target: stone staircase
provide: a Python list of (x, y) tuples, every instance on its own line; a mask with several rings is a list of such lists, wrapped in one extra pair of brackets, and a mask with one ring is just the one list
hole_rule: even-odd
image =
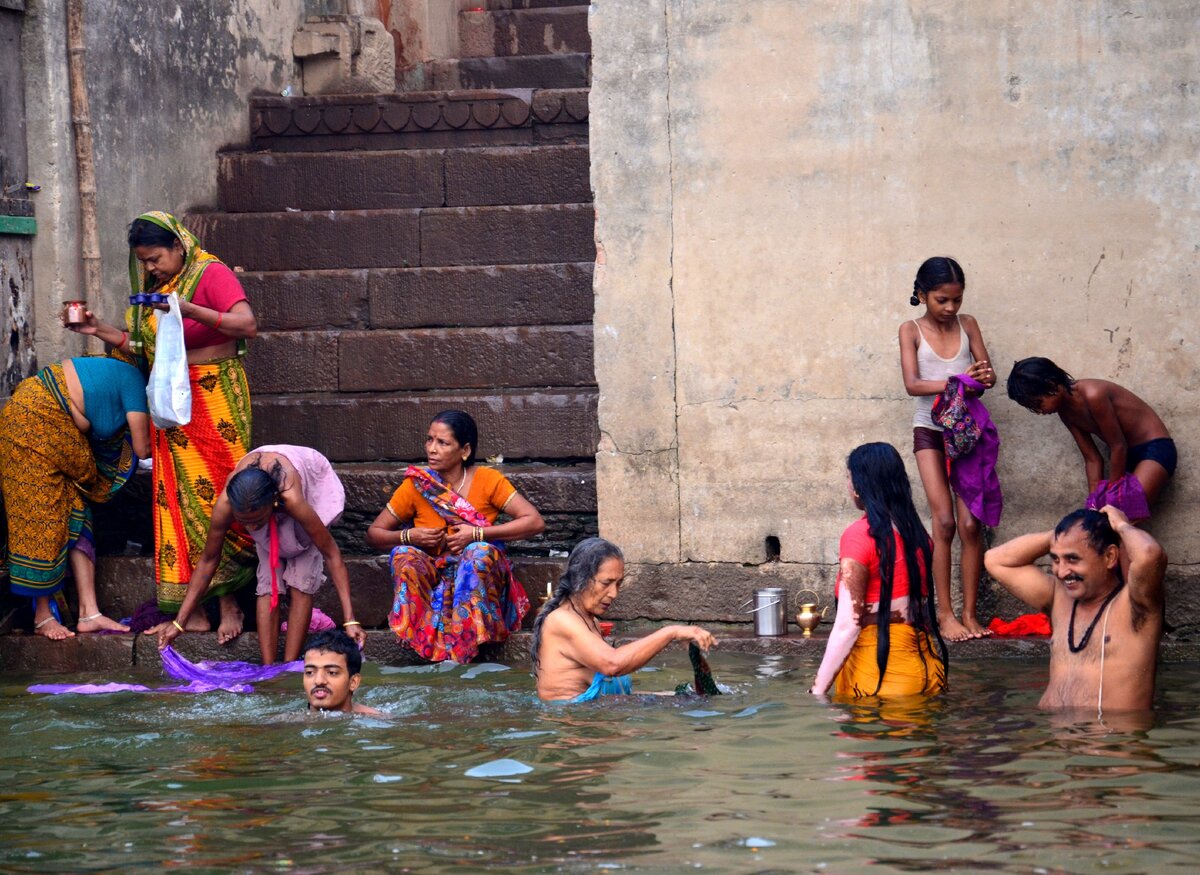
[(459, 57), (455, 59), (432, 61), (415, 70), (402, 72), (398, 78), (402, 90), (411, 90), (415, 87), (438, 90), (527, 87), (556, 88), (586, 88), (590, 81), (590, 41), (587, 16), (588, 6), (572, 0), (494, 0), (459, 14)]
[[(517, 572), (534, 600), (559, 573), (563, 560), (547, 556), (597, 531), (594, 456), (598, 438), (591, 318), (594, 248), (587, 134), (588, 7), (546, 0), (492, 0), (485, 10), (460, 14), (461, 59), (431, 63), (422, 73), (427, 90), (301, 98), (257, 97), (250, 104), (252, 138), (246, 149), (219, 154), (219, 211), (189, 216), (188, 223), (208, 248), (239, 272), (260, 323), (246, 362), (253, 396), (255, 444), (288, 443), (314, 446), (332, 460), (347, 490), (347, 511), (334, 533), (348, 560), (357, 616), (368, 626), (385, 627), (391, 596), (385, 562), (364, 543), (364, 533), (412, 462), (422, 462), (424, 432), (432, 415), (451, 406), (469, 411), (480, 423), (480, 457), (491, 457), (545, 516), (548, 530), (537, 539), (511, 545)], [(151, 594), (149, 557), (106, 555), (99, 566), (102, 608), (122, 617)], [(128, 538), (151, 548), (142, 484), (134, 484), (129, 496), (103, 511), (97, 528), (110, 530), (100, 552), (118, 552)], [(341, 614), (331, 587), (325, 587), (317, 604), (336, 618)]]

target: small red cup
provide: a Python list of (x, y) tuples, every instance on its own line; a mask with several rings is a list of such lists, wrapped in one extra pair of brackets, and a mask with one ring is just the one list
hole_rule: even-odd
[(614, 630), (614, 622), (600, 621), (598, 623), (602, 637), (607, 637), (611, 636)]

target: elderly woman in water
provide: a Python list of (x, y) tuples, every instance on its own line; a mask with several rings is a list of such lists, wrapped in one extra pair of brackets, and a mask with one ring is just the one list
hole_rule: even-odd
[(850, 495), (864, 515), (843, 532), (839, 547), (840, 564), (836, 586), (837, 614), (811, 693), (822, 696), (833, 686), (839, 695), (851, 697), (878, 696), (889, 697), (940, 692), (945, 683), (946, 648), (937, 626), (932, 575), (932, 544), (913, 503), (907, 474), (898, 452), (888, 443), (868, 443), (855, 448), (848, 457)]
[(550, 599), (542, 607), (533, 627), (532, 660), (538, 695), (542, 700), (575, 703), (590, 701), (602, 695), (626, 695), (633, 692), (629, 674), (639, 669), (674, 641), (693, 641), (705, 652), (718, 643), (711, 633), (697, 626), (669, 625), (633, 642), (614, 648), (603, 639), (598, 622), (616, 599), (624, 579), (625, 569), (623, 554), (617, 546), (601, 538), (589, 538), (579, 543), (570, 554), (566, 571), (559, 581)]
[[(170, 615), (179, 612), (206, 536), (216, 498), (237, 461), (249, 450), (251, 426), (250, 394), (242, 362), (247, 340), (256, 336), (256, 318), (236, 275), (215, 256), (202, 249), (198, 240), (174, 216), (154, 211), (135, 218), (128, 231), (132, 293), (178, 294), (192, 395), (192, 419), (186, 426), (152, 430), (155, 547), (158, 609)], [(224, 644), (241, 633), (243, 617), (232, 594), (254, 579), (254, 546), (241, 527), (228, 531), (210, 593), (219, 597), (221, 616), (218, 638)], [(89, 311), (83, 323), (67, 325), (72, 331), (101, 338), (121, 357), (129, 357), (147, 372), (154, 360), (158, 305), (134, 305), (126, 311), (125, 330), (102, 321)], [(191, 615), (188, 630), (205, 631), (210, 627), (203, 611)]]
[[(532, 538), (545, 530), (539, 511), (497, 470), (474, 464), (479, 438), (475, 421), (464, 411), (450, 410), (439, 413), (429, 425), (425, 443), (427, 466), (409, 466), (401, 484), (367, 532), (368, 544), (389, 551), (395, 595), (388, 622), (397, 636), (423, 658), (433, 661), (469, 662), (483, 643), (504, 641), (520, 624), (529, 607), (528, 597), (514, 577), (503, 542)], [(498, 524), (501, 512), (512, 519)]]

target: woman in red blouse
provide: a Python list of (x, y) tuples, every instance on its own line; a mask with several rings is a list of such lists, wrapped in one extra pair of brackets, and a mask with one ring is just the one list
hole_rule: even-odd
[[(199, 240), (170, 214), (156, 211), (140, 215), (129, 228), (131, 289), (135, 293), (178, 294), (192, 395), (192, 420), (182, 427), (152, 430), (152, 443), (157, 595), (159, 611), (177, 614), (205, 542), (215, 500), (238, 461), (250, 450), (251, 424), (250, 394), (242, 362), (247, 340), (256, 336), (256, 319), (236, 274), (215, 256), (202, 249)], [(231, 593), (255, 579), (255, 548), (241, 527), (229, 531), (209, 594), (218, 596), (221, 610), (218, 640), (225, 644), (242, 632), (243, 617)], [(127, 309), (125, 330), (104, 322), (88, 311), (83, 324), (67, 326), (81, 334), (96, 336), (148, 373), (154, 361), (158, 311), (167, 310), (167, 304), (134, 304)], [(203, 611), (196, 611), (188, 622), (188, 631), (207, 631), (210, 624)]]
[(932, 544), (912, 501), (910, 482), (898, 452), (888, 443), (868, 443), (853, 449), (848, 458), (851, 497), (864, 516), (843, 531), (839, 550), (840, 564), (836, 588), (837, 614), (820, 668), (810, 692), (823, 696), (832, 685), (839, 696), (854, 697), (872, 696), (890, 697), (941, 692), (945, 683), (946, 649), (937, 625), (932, 576)]

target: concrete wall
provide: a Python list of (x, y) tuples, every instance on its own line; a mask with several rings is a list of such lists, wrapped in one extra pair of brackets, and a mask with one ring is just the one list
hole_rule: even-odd
[[(128, 293), (126, 228), (137, 213), (156, 208), (178, 213), (216, 205), (216, 150), (248, 140), (248, 96), (255, 91), (277, 92), (300, 85), (292, 56), (292, 36), (306, 10), (304, 0), (181, 0), (168, 4), (92, 0), (85, 4), (89, 99), (93, 120), (104, 291), (95, 308), (107, 321), (118, 322)], [(62, 330), (57, 317), (59, 303), (80, 289), (78, 202), (67, 78), (65, 0), (28, 0), (23, 44), (31, 179), (43, 185), (37, 203), (39, 230), (33, 251), (37, 284), (36, 341), (39, 361), (46, 362), (83, 351), (86, 341)]]
[[(763, 562), (765, 536), (779, 536), (783, 562), (745, 572), (741, 586), (772, 575), (827, 587), (841, 530), (857, 516), (846, 494), (844, 458), (861, 441), (887, 439), (901, 449), (920, 495), (911, 449), (912, 401), (903, 393), (896, 328), (919, 312), (908, 305), (915, 269), (929, 255), (953, 254), (968, 271), (965, 311), (976, 315), (1002, 379), (1020, 356), (1047, 354), (1077, 376), (1109, 378), (1131, 387), (1159, 410), (1179, 442), (1183, 466), (1151, 528), (1166, 544), (1177, 576), (1200, 564), (1200, 485), (1191, 464), (1200, 454), (1200, 319), (1196, 286), (1200, 232), (1200, 67), (1200, 5), (1184, 0), (1161, 2), (798, 2), (794, 0), (605, 0), (592, 6), (591, 146), (601, 263), (596, 274), (596, 370), (601, 392), (598, 482), (602, 533), (622, 544), (645, 577), (651, 565), (705, 562), (731, 569)], [(1008, 502), (998, 539), (1049, 525), (1087, 494), (1080, 457), (1058, 418), (1040, 419), (1009, 402), (1000, 389), (987, 399), (1003, 440), (1000, 472)]]
[[(0, 0), (0, 215), (28, 218), (31, 206), (24, 185), (28, 177), (26, 157), (25, 122), (20, 50), (23, 16), (21, 4), (8, 0)], [(29, 371), (34, 353), (30, 318), (33, 308), (32, 245), (30, 236), (0, 232), (0, 325), (5, 326), (3, 354), (0, 358), (0, 397), (6, 397)]]

